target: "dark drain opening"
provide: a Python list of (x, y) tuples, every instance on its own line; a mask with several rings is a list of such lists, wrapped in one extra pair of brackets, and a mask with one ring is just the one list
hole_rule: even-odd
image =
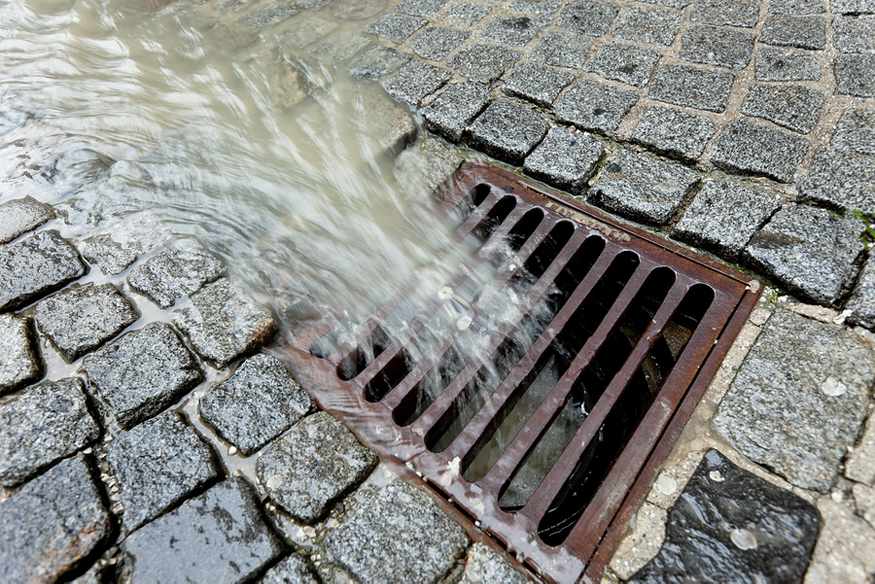
[(503, 223), (514, 209), (517, 202), (515, 197), (509, 195), (501, 198), (499, 202), (492, 207), (486, 217), (473, 229), (472, 234), (481, 241), (485, 241), (489, 239), (494, 231)]
[(370, 336), (364, 345), (360, 344), (351, 352), (341, 360), (337, 367), (337, 376), (342, 380), (347, 381), (356, 377), (366, 368), (369, 363), (381, 355), (390, 344), (390, 339), (387, 333), (379, 326), (375, 326)]

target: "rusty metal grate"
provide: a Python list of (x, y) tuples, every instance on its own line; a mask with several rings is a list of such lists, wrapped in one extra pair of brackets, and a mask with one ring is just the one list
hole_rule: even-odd
[[(438, 195), (447, 207), (469, 209), (458, 230), (461, 235), (473, 234), (484, 241), (505, 238), (526, 270), (503, 273), (508, 286), (517, 286), (528, 306), (547, 306), (547, 317), (511, 326), (529, 326), (532, 342), (523, 344), (509, 330), (492, 330), (489, 342), (496, 368), (485, 376), (479, 363), (466, 363), (448, 340), (440, 357), (416, 363), (400, 339), (392, 339), (374, 323), (364, 326), (359, 346), (336, 356), (317, 349), (324, 330), (299, 331), (290, 350), (297, 375), (313, 389), (321, 406), (344, 419), (362, 440), (410, 478), (424, 481), (457, 516), (464, 516), (474, 538), (492, 537), (535, 574), (555, 582), (576, 582), (583, 577), (598, 578), (624, 528), (753, 307), (759, 293), (758, 284), (733, 271), (644, 232), (620, 224), (567, 198), (537, 191), (505, 170), (467, 163)], [(527, 273), (525, 284), (514, 281)]]

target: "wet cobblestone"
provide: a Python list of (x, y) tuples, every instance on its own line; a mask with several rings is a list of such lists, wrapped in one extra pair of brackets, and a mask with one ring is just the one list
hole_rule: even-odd
[(0, 247), (0, 311), (17, 308), (83, 275), (86, 269), (75, 249), (54, 230), (48, 230)]
[(0, 395), (9, 392), (37, 379), (40, 372), (41, 364), (32, 340), (31, 324), (29, 320), (16, 317), (12, 315), (0, 315)]

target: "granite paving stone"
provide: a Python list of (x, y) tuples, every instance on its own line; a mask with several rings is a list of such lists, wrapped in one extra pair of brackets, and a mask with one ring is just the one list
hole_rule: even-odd
[(557, 116), (563, 122), (571, 123), (584, 130), (592, 130), (608, 133), (615, 131), (623, 118), (635, 104), (638, 100), (638, 95), (631, 91), (619, 89), (589, 80), (581, 79), (573, 84), (557, 101), (554, 108)]
[(383, 86), (389, 95), (411, 106), (418, 106), (423, 99), (437, 90), (450, 78), (450, 73), (445, 70), (423, 62), (413, 59), (402, 67), (393, 75), (383, 80)]
[(452, 55), (470, 36), (470, 32), (445, 27), (429, 26), (421, 29), (412, 36), (408, 42), (408, 46), (417, 54), (427, 59), (439, 61), (448, 61)]
[(364, 480), (377, 463), (378, 459), (374, 453), (360, 444), (353, 434), (327, 412), (318, 412), (299, 421), (285, 434), (266, 448), (257, 458), (256, 471), (260, 484), (270, 498), (285, 509), (295, 519), (308, 523), (314, 523), (327, 512), (335, 501)]
[(472, 27), (485, 18), (490, 12), (489, 8), (485, 6), (468, 2), (464, 0), (449, 3), (444, 8), (442, 14), (443, 20), (455, 25), (466, 27)]
[(745, 119), (738, 119), (725, 127), (718, 138), (712, 158), (712, 162), (719, 167), (732, 172), (766, 176), (781, 182), (791, 182), (807, 150), (807, 143), (804, 138), (780, 129)]
[(199, 402), (199, 412), (203, 419), (214, 428), (221, 437), (239, 449), (244, 455), (248, 455), (279, 435), (296, 422), (313, 407), (312, 399), (292, 378), (282, 363), (276, 357), (266, 354), (258, 354), (248, 359), (225, 381), (210, 389)]
[(868, 53), (866, 54), (841, 54), (836, 57), (834, 68), (836, 80), (836, 93), (842, 95), (848, 95), (866, 98), (875, 97), (875, 54)]
[(269, 309), (256, 303), (236, 286), (224, 278), (206, 286), (191, 297), (191, 306), (182, 310), (175, 322), (186, 334), (195, 350), (200, 356), (214, 363), (219, 367), (224, 367), (238, 357), (254, 350), (266, 343), (273, 335), (277, 328), (277, 323)]
[(799, 178), (798, 189), (803, 199), (814, 201), (845, 210), (856, 210), (875, 215), (875, 155), (848, 153), (828, 148), (824, 148), (817, 151), (808, 174)]
[(417, 125), (407, 107), (387, 97), (385, 93), (376, 85), (367, 84), (358, 91), (356, 107), (359, 112), (366, 112), (370, 120), (364, 130), (364, 139), (369, 141), (375, 153), (386, 159), (392, 159), (416, 139), (418, 131)]
[(186, 425), (175, 412), (167, 412), (128, 431), (117, 433), (107, 449), (107, 462), (117, 481), (119, 489), (118, 496), (124, 508), (122, 521), (127, 531), (133, 531), (217, 478), (218, 472), (213, 460), (211, 450), (198, 436), (193, 429)]
[(263, 584), (319, 584), (306, 560), (297, 554), (292, 554), (268, 570), (260, 581)]
[(875, 259), (870, 255), (861, 273), (858, 283), (847, 304), (846, 309), (852, 311), (848, 320), (852, 324), (863, 326), (875, 330)]
[(537, 34), (541, 28), (536, 20), (527, 16), (511, 16), (509, 17), (499, 17), (487, 23), (481, 33), (481, 38), (488, 42), (505, 46), (520, 48), (528, 44)]
[(805, 584), (824, 584), (860, 582), (867, 582), (875, 571), (875, 531), (861, 518), (856, 515), (847, 503), (835, 501), (832, 497), (820, 497), (816, 504), (823, 518), (823, 527), (812, 557), (811, 564), (805, 578)]
[(640, 0), (646, 3), (669, 7), (680, 9), (684, 8), (690, 4), (691, 4), (693, 0)]
[(203, 375), (195, 358), (185, 346), (171, 327), (164, 323), (152, 323), (141, 329), (125, 334), (119, 339), (85, 358), (82, 367), (95, 393), (121, 427), (126, 429), (153, 416), (175, 401), (202, 380)]
[(817, 123), (826, 100), (826, 96), (819, 91), (800, 85), (786, 85), (758, 84), (751, 88), (741, 108), (741, 112), (748, 115), (765, 119), (792, 130), (802, 133), (808, 133), (813, 130)]
[(852, 491), (858, 515), (862, 516), (871, 527), (875, 528), (875, 489), (861, 484), (853, 484)]
[(25, 481), (48, 466), (86, 446), (98, 438), (100, 429), (88, 410), (81, 381), (76, 378), (68, 378), (53, 382), (44, 382), (26, 389), (0, 404), (0, 485), (10, 487)]
[(555, 16), (562, 7), (562, 0), (510, 0), (508, 8), (511, 12), (535, 17), (539, 17), (539, 20), (546, 21), (550, 19), (550, 17)]
[(417, 30), (427, 24), (427, 20), (420, 17), (394, 12), (386, 15), (371, 25), (367, 31), (387, 40), (401, 43), (405, 40)]
[(525, 160), (524, 169), (526, 173), (549, 184), (579, 195), (584, 190), (586, 182), (593, 174), (596, 166), (605, 151), (603, 143), (587, 133), (571, 128), (555, 127), (550, 129), (544, 140)]
[(521, 55), (519, 51), (509, 48), (478, 43), (462, 50), (454, 57), (451, 67), (457, 73), (470, 80), (488, 83), (500, 77), (512, 65), (520, 59)]
[(588, 70), (603, 77), (638, 87), (646, 85), (660, 57), (660, 53), (656, 51), (618, 43), (609, 43), (601, 46), (589, 64)]
[(127, 281), (131, 288), (145, 295), (161, 307), (167, 308), (198, 290), (204, 285), (221, 277), (225, 271), (223, 262), (210, 253), (199, 243), (193, 240), (181, 240), (174, 243), (173, 247), (164, 250), (133, 268), (128, 276)]
[(782, 204), (780, 195), (762, 188), (749, 188), (736, 182), (720, 180), (721, 181), (706, 181), (703, 186), (672, 231), (673, 238), (705, 248), (729, 259), (736, 259), (756, 232)]
[(429, 128), (454, 142), (460, 141), (464, 131), (488, 103), (489, 93), (488, 87), (482, 84), (473, 82), (450, 83), (444, 87), (427, 106), (422, 109), (422, 114)]
[(691, 26), (687, 31), (682, 34), (680, 54), (682, 58), (693, 63), (708, 64), (739, 70), (745, 68), (751, 61), (753, 50), (753, 33), (749, 31), (730, 27), (722, 27), (705, 25)]
[(398, 6), (398, 11), (403, 13), (421, 16), (431, 16), (440, 10), (447, 2), (447, 0), (402, 0)]
[(806, 299), (823, 304), (834, 304), (851, 284), (857, 271), (855, 263), (865, 247), (859, 236), (862, 231), (862, 224), (855, 220), (842, 218), (824, 209), (797, 205), (780, 210), (763, 229), (754, 236), (744, 252), (746, 259), (756, 269), (774, 278), (792, 292)]
[(93, 266), (97, 266), (105, 275), (116, 275), (121, 273), (136, 261), (141, 250), (137, 244), (124, 244), (114, 241), (110, 234), (99, 234), (81, 241), (78, 246), (82, 256)]
[(806, 49), (822, 49), (826, 48), (827, 26), (827, 18), (819, 16), (801, 16), (769, 15), (766, 20), (759, 38), (760, 42), (772, 45), (796, 47)]
[(817, 59), (816, 54), (811, 52), (789, 48), (774, 47), (759, 45), (756, 51), (755, 64), (755, 73), (757, 81), (817, 81), (821, 79), (821, 66)]
[(33, 340), (30, 320), (9, 314), (1, 314), (0, 319), (0, 395), (13, 391), (39, 378), (41, 371), (41, 362), (37, 354)]
[(492, 156), (512, 164), (521, 165), (525, 158), (542, 139), (548, 130), (548, 124), (541, 114), (529, 107), (509, 100), (500, 99), (491, 103), (470, 126), (470, 140), (472, 145)]
[(350, 72), (353, 78), (358, 79), (379, 80), (391, 74), (409, 62), (412, 57), (393, 48), (380, 45), (375, 45), (357, 55), (351, 65)]
[(628, 218), (653, 225), (663, 225), (669, 222), (682, 204), (686, 195), (699, 180), (699, 175), (694, 171), (680, 164), (624, 148), (611, 157), (591, 185), (589, 200), (592, 203)]
[(624, 7), (613, 30), (616, 37), (629, 41), (670, 46), (678, 33), (681, 21), (681, 13), (675, 10), (669, 9), (634, 6)]
[(857, 109), (848, 109), (841, 117), (835, 127), (831, 142), (833, 149), (843, 152), (852, 152), (875, 155), (875, 110)]
[(696, 0), (692, 5), (691, 22), (713, 25), (727, 25), (731, 26), (753, 28), (758, 20), (760, 3), (756, 0)]
[(822, 14), (826, 12), (825, 0), (768, 0), (768, 14), (795, 15), (800, 16)]
[(8, 498), (0, 502), (0, 575), (4, 582), (54, 582), (75, 568), (81, 561), (92, 553), (110, 532), (110, 519), (93, 482), (88, 468), (81, 458), (74, 458), (62, 462), (16, 491)]
[(562, 29), (594, 37), (603, 36), (609, 32), (619, 12), (618, 6), (613, 2), (605, 0), (571, 0), (559, 14), (557, 23)]
[(16, 241), (0, 246), (0, 312), (17, 308), (80, 277), (87, 271), (75, 249), (54, 230), (46, 230)]
[(51, 207), (42, 203), (32, 197), (28, 196), (23, 198), (11, 200), (0, 204), (0, 244), (8, 243), (21, 235), (34, 229), (44, 224), (55, 216), (54, 212)]
[(512, 565), (500, 554), (485, 544), (479, 542), (472, 545), (468, 552), (463, 574), (458, 584), (479, 584), (489, 582), (507, 584), (526, 584), (530, 581), (521, 573), (514, 569)]
[(725, 111), (734, 81), (734, 76), (729, 72), (703, 68), (680, 64), (669, 64), (658, 66), (649, 85), (649, 97), (676, 105), (700, 109), (718, 113)]
[(669, 512), (665, 540), (658, 554), (629, 581), (635, 584), (682, 581), (711, 582), (801, 582), (817, 539), (820, 522), (819, 512), (811, 503), (736, 466), (718, 451), (711, 448), (705, 455), (678, 500)]
[(426, 493), (400, 480), (396, 480), (377, 489), (366, 489), (358, 492), (353, 499), (353, 508), (325, 538), (323, 559), (326, 564), (332, 564), (362, 584), (380, 584), (391, 581), (404, 582), (436, 582), (450, 570), (465, 550), (468, 540), (463, 529), (446, 515)]
[(256, 496), (243, 479), (229, 479), (214, 486), (196, 498), (190, 499), (174, 510), (162, 516), (133, 533), (123, 543), (123, 576), (134, 582), (247, 582), (283, 555), (282, 544), (265, 523), (258, 508)]
[(706, 145), (717, 131), (715, 123), (703, 116), (672, 108), (657, 106), (649, 106), (641, 111), (638, 124), (633, 132), (632, 140), (667, 154), (693, 160), (701, 155)]
[(555, 101), (561, 91), (574, 80), (574, 73), (534, 63), (521, 63), (514, 67), (505, 77), (505, 91), (509, 93), (548, 107)]
[(833, 35), (833, 45), (840, 51), (846, 53), (862, 53), (875, 51), (875, 15), (847, 16), (837, 15), (832, 19)]
[(548, 31), (543, 34), (541, 40), (533, 51), (531, 59), (537, 62), (543, 62), (548, 65), (579, 69), (585, 64), (591, 44), (590, 38), (566, 31)]
[(831, 0), (831, 7), (834, 13), (845, 14), (871, 14), (875, 13), (875, 0)]
[(875, 486), (875, 415), (870, 414), (867, 421), (864, 429), (852, 452), (848, 456), (845, 467), (845, 477), (862, 484)]

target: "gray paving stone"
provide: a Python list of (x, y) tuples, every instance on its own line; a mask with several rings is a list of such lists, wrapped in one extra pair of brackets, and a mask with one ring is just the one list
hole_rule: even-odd
[(404, 41), (417, 30), (427, 24), (427, 20), (420, 17), (394, 12), (386, 15), (382, 18), (371, 25), (368, 30), (371, 33), (388, 40), (400, 43)]
[(410, 61), (411, 57), (392, 48), (379, 45), (374, 46), (358, 55), (351, 64), (350, 72), (353, 78), (358, 79), (379, 80), (396, 71)]
[(194, 293), (204, 285), (221, 277), (225, 271), (224, 265), (218, 258), (211, 254), (198, 242), (191, 240), (182, 240), (174, 243), (172, 247), (164, 250), (133, 268), (128, 276), (127, 281), (131, 288), (145, 295), (163, 308), (168, 308), (181, 299)]
[(739, 119), (724, 128), (718, 139), (712, 159), (713, 164), (729, 171), (746, 174), (763, 175), (781, 182), (792, 182), (795, 173), (807, 150), (807, 143), (804, 138), (773, 127), (743, 119)]
[(167, 412), (129, 431), (116, 433), (107, 450), (107, 461), (119, 487), (118, 496), (124, 510), (122, 521), (127, 531), (132, 531), (159, 515), (218, 477), (218, 472), (210, 449), (189, 426), (184, 423), (175, 412)]
[(387, 97), (384, 91), (376, 85), (367, 84), (360, 87), (357, 91), (358, 100), (356, 106), (363, 112), (367, 112), (369, 119), (364, 139), (370, 141), (375, 154), (387, 160), (391, 160), (416, 139), (418, 131), (416, 123), (407, 107)]
[(459, 584), (477, 584), (489, 582), (507, 584), (526, 584), (530, 581), (521, 573), (514, 569), (512, 565), (501, 555), (485, 544), (478, 542), (471, 546), (469, 550), (463, 574)]
[(10, 314), (2, 314), (0, 318), (0, 395), (13, 391), (39, 378), (41, 371), (41, 363), (33, 344), (31, 325), (28, 319), (20, 318)]
[(527, 16), (497, 17), (486, 24), (481, 34), (482, 39), (491, 43), (518, 48), (525, 47), (537, 34), (541, 27), (536, 20)]
[(562, 0), (510, 0), (508, 8), (511, 12), (535, 17), (539, 17), (539, 21), (549, 21), (550, 17), (555, 16), (562, 7)]
[(824, 49), (826, 45), (827, 19), (821, 16), (801, 16), (769, 15), (766, 20), (759, 38), (760, 42), (771, 45), (796, 47), (806, 49)]
[(681, 21), (681, 13), (671, 9), (629, 6), (623, 9), (614, 28), (614, 34), (619, 38), (629, 41), (670, 46), (678, 33)]
[(464, 130), (484, 108), (488, 102), (489, 88), (481, 83), (467, 82), (446, 85), (427, 106), (423, 108), (422, 113), (428, 127), (452, 141), (457, 142), (461, 140)]
[(833, 28), (833, 45), (840, 51), (846, 53), (862, 53), (875, 51), (875, 15), (847, 16), (838, 15), (833, 18), (832, 24)]
[(676, 105), (690, 107), (720, 113), (725, 111), (734, 81), (734, 76), (728, 72), (702, 68), (681, 64), (669, 64), (657, 67), (649, 86), (649, 94), (651, 98)]
[(684, 8), (690, 4), (691, 4), (693, 0), (641, 0), (642, 2), (680, 9)]
[(847, 304), (846, 309), (852, 311), (848, 320), (850, 323), (866, 327), (870, 329), (875, 329), (875, 259), (870, 255), (863, 269), (856, 287)]
[(690, 18), (691, 22), (703, 24), (753, 28), (757, 24), (759, 13), (759, 2), (755, 0), (696, 0), (693, 4)]
[(445, 27), (429, 26), (421, 29), (412, 36), (408, 42), (408, 46), (417, 54), (427, 59), (439, 61), (448, 61), (456, 51), (470, 36), (470, 32)]
[(680, 55), (684, 59), (693, 63), (710, 64), (738, 70), (745, 68), (751, 61), (754, 45), (752, 32), (730, 27), (721, 27), (704, 25), (692, 26), (682, 34)]
[(860, 13), (870, 14), (875, 13), (875, 0), (831, 0), (831, 6), (834, 13), (847, 14), (862, 14)]
[(555, 101), (561, 91), (574, 80), (574, 73), (549, 67), (542, 64), (530, 63), (522, 63), (515, 66), (505, 77), (505, 91), (509, 93), (548, 107)]
[(110, 519), (84, 462), (79, 457), (62, 462), (15, 492), (8, 498), (0, 502), (0, 573), (4, 582), (54, 582), (74, 568), (95, 549), (110, 532)]
[(242, 479), (229, 479), (214, 486), (196, 498), (186, 501), (178, 508), (146, 525), (128, 537), (121, 546), (124, 554), (123, 576), (134, 582), (240, 582), (249, 581), (277, 559), (283, 552), (281, 544), (262, 519), (254, 493)]
[(488, 83), (500, 77), (512, 65), (520, 59), (520, 52), (509, 48), (483, 44), (475, 44), (459, 52), (452, 61), (452, 70), (470, 80)]
[(768, 13), (772, 14), (793, 15), (800, 16), (822, 14), (826, 12), (825, 0), (768, 0)]
[(855, 262), (865, 248), (859, 236), (862, 231), (862, 223), (835, 216), (827, 210), (798, 205), (780, 210), (763, 229), (756, 234), (746, 248), (744, 254), (748, 262), (762, 272), (774, 278), (793, 293), (818, 303), (833, 304), (851, 284), (856, 273)]
[(665, 540), (658, 554), (629, 581), (638, 584), (652, 584), (684, 580), (699, 582), (801, 582), (817, 539), (821, 517), (814, 506), (800, 497), (736, 466), (715, 449), (708, 450), (667, 517)]
[(308, 523), (313, 523), (325, 515), (336, 500), (353, 489), (365, 479), (378, 462), (376, 455), (358, 442), (354, 435), (327, 412), (318, 412), (299, 421), (285, 434), (266, 448), (257, 458), (256, 471), (259, 482), (269, 497), (296, 519)]
[(819, 91), (800, 85), (785, 85), (757, 84), (751, 88), (741, 108), (742, 113), (749, 115), (766, 119), (786, 128), (802, 133), (808, 133), (813, 130), (817, 123), (826, 100), (826, 96)]
[(221, 437), (235, 446), (245, 455), (250, 454), (278, 436), (296, 422), (314, 406), (311, 397), (292, 378), (284, 366), (276, 357), (266, 354), (258, 354), (246, 360), (228, 379), (209, 390), (199, 403), (199, 411), (202, 418), (214, 428)]
[(203, 376), (197, 361), (177, 336), (173, 329), (165, 323), (152, 323), (141, 329), (127, 334), (84, 359), (82, 369), (87, 375), (93, 390), (121, 427), (127, 429), (161, 411), (202, 380)]
[(571, 128), (555, 127), (550, 129), (544, 140), (525, 160), (524, 169), (526, 173), (552, 185), (579, 195), (585, 187), (586, 181), (593, 175), (596, 166), (604, 152), (604, 145), (590, 134)]
[(263, 584), (320, 584), (316, 578), (306, 560), (300, 556), (292, 554), (266, 572), (264, 576), (260, 581)]
[(842, 116), (836, 125), (831, 141), (833, 149), (843, 152), (853, 152), (863, 154), (875, 154), (875, 110), (855, 109), (849, 109)]
[(557, 116), (560, 120), (572, 124), (586, 130), (593, 130), (609, 133), (617, 129), (622, 119), (635, 104), (638, 100), (638, 95), (634, 92), (619, 89), (584, 79), (581, 79), (572, 85), (557, 101), (554, 108)]
[(472, 27), (481, 21), (488, 15), (490, 11), (488, 7), (464, 1), (455, 1), (446, 5), (442, 13), (442, 18), (449, 23), (468, 28)]
[(841, 54), (837, 56), (834, 65), (834, 71), (836, 79), (836, 93), (842, 95), (849, 95), (861, 97), (875, 97), (875, 54)]
[(699, 180), (698, 173), (678, 163), (623, 148), (609, 159), (595, 180), (591, 181), (591, 188), (588, 201), (623, 216), (648, 224), (663, 225), (669, 222), (682, 204), (685, 196)]
[(564, 30), (596, 37), (603, 36), (609, 32), (619, 12), (618, 6), (613, 2), (605, 0), (571, 0), (560, 13), (557, 19), (558, 25)]
[(641, 111), (638, 124), (633, 133), (632, 140), (667, 154), (693, 160), (698, 158), (716, 131), (716, 125), (708, 118), (677, 109), (659, 106), (649, 106)]
[(469, 127), (470, 139), (473, 146), (494, 157), (516, 165), (521, 165), (524, 159), (541, 140), (547, 132), (548, 124), (541, 114), (529, 107), (509, 100), (500, 99), (491, 103)]
[(761, 81), (816, 81), (821, 79), (821, 67), (814, 53), (807, 51), (758, 45), (755, 60), (756, 80)]
[(450, 73), (445, 70), (414, 59), (404, 65), (393, 75), (383, 80), (383, 86), (387, 93), (396, 99), (413, 107), (418, 106), (423, 99), (437, 90), (450, 78)]
[(29, 196), (19, 199), (10, 200), (0, 205), (0, 244), (7, 243), (23, 234), (36, 228), (55, 217), (53, 209)]
[(447, 0), (402, 0), (398, 6), (398, 10), (403, 13), (421, 16), (430, 16), (439, 11), (447, 2)]
[(100, 433), (100, 429), (88, 411), (81, 381), (75, 378), (69, 378), (54, 382), (44, 382), (19, 393), (0, 404), (0, 485), (10, 487), (25, 481), (45, 468), (96, 440)]
[(114, 241), (110, 234), (100, 234), (81, 241), (78, 246), (82, 255), (91, 265), (96, 266), (106, 275), (118, 275), (135, 262), (141, 250), (136, 244), (124, 244)]
[(601, 46), (589, 64), (589, 70), (609, 79), (640, 87), (646, 85), (660, 57), (660, 53), (653, 50), (617, 43), (609, 43)]
[(591, 41), (586, 37), (568, 31), (550, 31), (544, 33), (540, 42), (533, 51), (531, 59), (536, 62), (542, 62), (548, 65), (578, 69), (582, 68), (588, 57)]
[(854, 444), (864, 421), (870, 388), (875, 379), (875, 360), (871, 349), (857, 336), (843, 327), (812, 320), (787, 310), (777, 310), (768, 321), (719, 407), (713, 426), (739, 451), (800, 487), (825, 492), (829, 491), (837, 477), (840, 465), (848, 447)]
[(436, 582), (450, 570), (464, 551), (468, 543), (464, 530), (449, 518), (426, 493), (400, 480), (396, 480), (375, 490), (367, 489), (356, 494), (353, 501), (354, 507), (325, 538), (323, 559), (328, 565), (332, 564), (362, 584), (381, 584), (387, 582)]
[(781, 197), (776, 193), (761, 188), (755, 190), (730, 181), (706, 181), (703, 186), (672, 231), (672, 237), (712, 251), (728, 259), (736, 259), (756, 232), (781, 205)]
[(0, 312), (17, 308), (80, 277), (87, 271), (75, 249), (54, 230), (46, 230), (20, 240), (0, 246)]
[(195, 350), (200, 356), (214, 363), (219, 367), (224, 367), (238, 357), (254, 350), (266, 343), (276, 330), (277, 324), (269, 309), (258, 304), (243, 294), (241, 290), (224, 278), (208, 285), (191, 297), (191, 307), (182, 310), (175, 321), (186, 334)]
[(817, 152), (808, 174), (798, 181), (799, 192), (805, 200), (812, 200), (845, 210), (858, 210), (875, 215), (875, 156), (870, 155), (850, 153), (824, 148)]

